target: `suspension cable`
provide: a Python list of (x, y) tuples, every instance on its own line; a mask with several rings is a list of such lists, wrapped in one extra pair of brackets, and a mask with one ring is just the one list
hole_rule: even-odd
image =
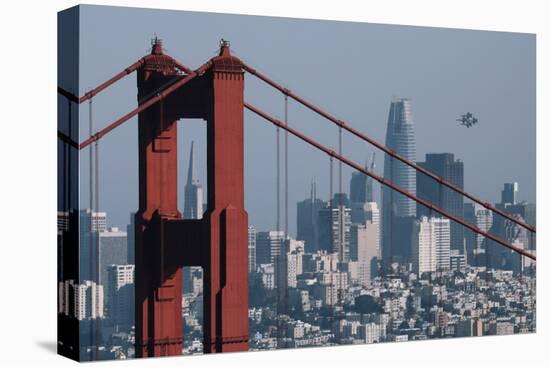
[(119, 126), (134, 116), (144, 111), (161, 100), (167, 97), (172, 93), (180, 88), (192, 80), (201, 75), (212, 66), (212, 61), (210, 60), (204, 64), (193, 72), (184, 77), (175, 83), (172, 84), (154, 97), (144, 102), (128, 113), (91, 136), (79, 145), (79, 149), (83, 149), (96, 140), (100, 139)]
[(293, 135), (322, 151), (328, 155), (337, 159), (349, 166), (369, 176), (382, 184), (419, 203), (432, 209), (442, 215), (472, 230), (477, 233), (498, 243), (503, 246), (508, 248), (532, 259), (536, 261), (536, 256), (528, 251), (513, 245), (504, 240), (485, 231), (442, 209), (434, 205), (423, 199), (419, 198), (384, 178), (374, 173), (329, 149), (312, 139), (294, 129), (284, 125), (283, 123), (248, 103), (244, 102), (244, 107), (275, 125), (287, 130)]
[(432, 179), (437, 181), (454, 191), (481, 205), (486, 208), (499, 215), (510, 220), (532, 232), (536, 232), (536, 227), (523, 222), (488, 203), (479, 199), (453, 184), (445, 180), (441, 177), (420, 166), (415, 162), (409, 160), (391, 149), (348, 125), (344, 121), (340, 120), (304, 99), (256, 70), (243, 62), (243, 69), (284, 94), (289, 96), (293, 99), (309, 109), (344, 129), (348, 132), (364, 141), (365, 141), (397, 159), (412, 168), (423, 173)]

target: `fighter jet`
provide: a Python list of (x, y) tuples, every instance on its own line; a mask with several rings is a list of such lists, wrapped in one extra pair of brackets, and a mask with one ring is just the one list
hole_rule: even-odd
[(478, 119), (476, 117), (475, 118), (471, 112), (467, 112), (466, 114), (461, 115), (460, 119), (455, 120), (461, 123), (461, 125), (465, 126), (468, 128), (478, 123)]

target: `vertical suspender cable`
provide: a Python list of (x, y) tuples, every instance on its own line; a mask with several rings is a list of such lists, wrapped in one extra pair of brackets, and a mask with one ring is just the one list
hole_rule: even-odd
[[(329, 161), (329, 223), (332, 232), (333, 216), (333, 158), (334, 157), (330, 156)], [(334, 313), (332, 298), (333, 300), (333, 275), (332, 262), (333, 260), (332, 255), (335, 249), (331, 247), (330, 251), (331, 255), (330, 259), (329, 274), (329, 292), (330, 302), (329, 309), (330, 307), (329, 321), (329, 325), (332, 329), (332, 323), (334, 318), (333, 311)], [(334, 247), (333, 243), (334, 237), (331, 232), (331, 246)], [(326, 302), (326, 295), (325, 300)]]
[[(285, 200), (284, 206), (285, 210), (284, 215), (284, 226), (285, 236), (288, 236), (288, 182), (289, 184), (288, 175), (288, 131), (285, 130), (284, 141), (284, 175), (285, 179), (284, 186), (284, 202)], [(288, 97), (285, 93), (284, 100), (284, 121), (285, 125), (288, 125)]]
[[(282, 240), (283, 240), (280, 236), (280, 167), (280, 128), (276, 126), (276, 232), (276, 237), (279, 242), (279, 253), (275, 257), (275, 266), (277, 271), (275, 275), (276, 277), (276, 284), (280, 279), (280, 254), (282, 247)], [(276, 297), (277, 341), (277, 349), (280, 348), (281, 325), (280, 322), (280, 292), (279, 287), (276, 287)]]
[[(388, 272), (391, 268), (391, 263), (392, 265), (394, 255), (393, 250), (393, 235), (394, 227), (393, 229), (394, 219), (394, 189), (386, 189), (390, 196), (389, 211), (388, 217), (389, 221), (389, 251), (390, 253), (388, 258), (389, 264)], [(394, 169), (393, 164), (394, 166), (393, 156), (390, 156), (390, 181), (393, 182), (393, 173)]]
[[(89, 202), (90, 214), (89, 233), (88, 250), (89, 255), (88, 268), (90, 280), (99, 285), (99, 276), (97, 271), (99, 259), (99, 231), (98, 220), (96, 215), (96, 227), (94, 231), (94, 213), (98, 212), (95, 207), (94, 176), (94, 147), (90, 145), (89, 156)], [(94, 322), (90, 322), (90, 336), (93, 340), (96, 348), (92, 348), (92, 354), (94, 359), (97, 359), (97, 343), (95, 343), (98, 337), (98, 331), (95, 326)], [(93, 123), (93, 99), (90, 97), (88, 105), (89, 133), (91, 137), (94, 132)]]
[[(284, 237), (285, 244), (283, 256), (284, 256), (284, 263), (283, 261), (285, 267), (284, 274), (286, 274), (284, 281), (284, 307), (285, 315), (288, 315), (288, 249), (286, 245), (287, 238), (289, 240), (288, 229), (288, 182), (289, 184), (288, 175), (288, 131), (285, 130), (284, 139), (284, 176), (285, 180), (284, 185), (284, 227), (285, 239)], [(288, 126), (288, 97), (285, 93), (284, 100), (284, 124)], [(286, 328), (284, 328), (284, 333), (286, 338)]]
[[(342, 188), (342, 163), (343, 162), (339, 161), (338, 172), (339, 185), (338, 190), (339, 196), (338, 211), (338, 228), (339, 248), (338, 259), (340, 263), (343, 263), (344, 259), (345, 233), (344, 224), (344, 215), (345, 211), (343, 206), (342, 197), (343, 193)], [(338, 131), (338, 147), (339, 155), (342, 156), (342, 129), (340, 125)], [(337, 303), (340, 304), (341, 300), (339, 288), (341, 282), (338, 282), (337, 291)]]

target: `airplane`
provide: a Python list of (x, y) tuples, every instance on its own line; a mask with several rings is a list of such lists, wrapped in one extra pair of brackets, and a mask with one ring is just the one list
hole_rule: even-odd
[(471, 112), (467, 112), (466, 114), (461, 115), (460, 119), (455, 120), (461, 123), (461, 125), (465, 126), (468, 128), (478, 123), (478, 119), (476, 117), (475, 118)]

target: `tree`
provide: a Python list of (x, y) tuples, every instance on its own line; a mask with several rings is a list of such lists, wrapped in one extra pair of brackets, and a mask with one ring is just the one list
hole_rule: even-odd
[(367, 295), (361, 295), (355, 299), (355, 311), (362, 314), (376, 313), (380, 313), (382, 309), (380, 305), (373, 296)]

